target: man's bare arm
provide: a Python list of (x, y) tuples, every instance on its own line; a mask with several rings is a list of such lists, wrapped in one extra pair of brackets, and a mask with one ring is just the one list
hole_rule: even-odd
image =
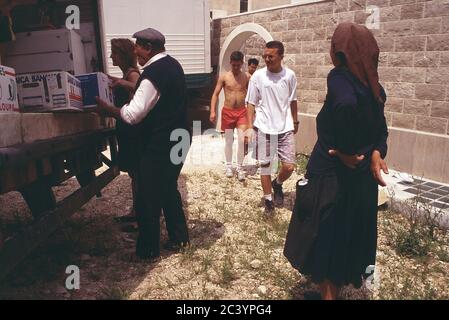
[(255, 106), (253, 104), (249, 103), (248, 102), (247, 108), (247, 112), (248, 128), (253, 128), (254, 121), (255, 117)]
[(295, 135), (297, 133), (299, 128), (298, 111), (298, 105), (297, 101), (292, 101), (290, 105), (291, 107), (292, 116), (294, 123), (294, 131)]
[(249, 103), (247, 105), (247, 115), (248, 125), (248, 129), (245, 134), (245, 143), (247, 143), (255, 140), (254, 132), (254, 127), (255, 111), (255, 107), (253, 104)]
[(220, 93), (224, 86), (224, 75), (223, 75), (219, 77), (217, 84), (211, 99), (210, 112), (210, 121), (214, 123), (216, 122), (216, 111), (218, 98)]
[(294, 122), (298, 122), (298, 105), (297, 101), (293, 101), (290, 103), (292, 116)]

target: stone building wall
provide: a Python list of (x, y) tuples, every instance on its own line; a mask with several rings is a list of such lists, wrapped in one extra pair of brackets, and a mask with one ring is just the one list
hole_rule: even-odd
[[(376, 6), (379, 11), (380, 22), (378, 29), (372, 29), (381, 50), (379, 70), (381, 82), (387, 93), (386, 116), (390, 131), (390, 164), (395, 168), (418, 175), (426, 176), (432, 179), (449, 182), (449, 0), (334, 0), (305, 5), (299, 5), (253, 13), (237, 15), (212, 21), (212, 63), (218, 66), (220, 50), (226, 38), (235, 27), (247, 23), (255, 23), (261, 25), (277, 40), (284, 42), (286, 49), (285, 64), (294, 70), (298, 78), (298, 92), (300, 113), (308, 122), (303, 124), (299, 139), (300, 150), (309, 149), (314, 143), (314, 117), (322, 107), (326, 93), (326, 78), (332, 67), (329, 53), (331, 37), (338, 23), (346, 21), (365, 24), (370, 14), (366, 12), (368, 6)], [(248, 57), (256, 53), (255, 41), (248, 40), (244, 47), (248, 49), (245, 53)], [(260, 55), (263, 49), (263, 44), (260, 49)]]
[(259, 35), (255, 35), (251, 37), (244, 43), (244, 44), (241, 49), (241, 51), (245, 53), (245, 67), (247, 66), (246, 62), (251, 58), (256, 58), (259, 62), (259, 67), (261, 68), (265, 66), (265, 64), (261, 56), (262, 55), (262, 51), (261, 51), (265, 46), (265, 42)]
[[(332, 66), (329, 55), (330, 40), (337, 23), (345, 21), (364, 23), (369, 15), (365, 11), (367, 5), (377, 5), (380, 9), (380, 30), (373, 30), (381, 49), (380, 68), (380, 79), (388, 94), (387, 119), (390, 126), (440, 134), (449, 135), (449, 0), (424, 1), (420, 0), (337, 0), (308, 5), (296, 6), (257, 13), (236, 16), (213, 21), (213, 41), (212, 48), (213, 64), (218, 64), (219, 51), (226, 37), (236, 26), (248, 22), (255, 22), (266, 28), (276, 40), (284, 41), (286, 49), (286, 64), (296, 72), (299, 80), (298, 94), (302, 113), (316, 114), (320, 109), (325, 97), (327, 75)], [(251, 48), (251, 56), (255, 48)]]

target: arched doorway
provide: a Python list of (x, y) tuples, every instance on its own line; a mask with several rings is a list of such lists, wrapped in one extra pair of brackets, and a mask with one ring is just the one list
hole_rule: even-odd
[[(219, 68), (218, 73), (221, 74), (230, 70), (230, 55), (235, 51), (240, 50), (246, 41), (252, 36), (256, 34), (260, 36), (265, 42), (273, 41), (273, 38), (269, 32), (265, 28), (258, 24), (254, 23), (247, 23), (237, 27), (230, 33), (226, 39), (220, 52), (219, 63)], [(217, 121), (217, 131), (221, 132), (221, 111), (224, 101), (224, 92), (222, 91), (219, 97), (217, 113), (218, 118)]]

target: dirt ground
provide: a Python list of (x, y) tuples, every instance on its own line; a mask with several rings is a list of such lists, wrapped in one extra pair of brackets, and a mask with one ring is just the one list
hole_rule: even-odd
[[(128, 213), (132, 206), (129, 177), (123, 173), (103, 190), (103, 197), (93, 199), (72, 217), (64, 228), (55, 233), (26, 259), (16, 269), (0, 286), (0, 299), (234, 299), (238, 300), (261, 299), (304, 299), (308, 292), (317, 291), (317, 287), (291, 267), (283, 255), (283, 248), (295, 195), (295, 183), (300, 177), (304, 163), (299, 161), (299, 169), (290, 180), (285, 183), (286, 200), (283, 208), (277, 209), (274, 219), (266, 219), (263, 214), (262, 193), (259, 179), (253, 167), (248, 168), (249, 177), (245, 183), (226, 178), (221, 165), (202, 168), (187, 166), (180, 177), (179, 186), (184, 203), (192, 243), (192, 247), (180, 253), (162, 252), (162, 261), (153, 264), (133, 262), (136, 234), (122, 232), (123, 225), (114, 222), (113, 218)], [(378, 270), (380, 282), (373, 290), (345, 288), (341, 294), (341, 299), (448, 299), (449, 260), (432, 256), (419, 260), (399, 256), (391, 246), (390, 229), (392, 224), (402, 224), (402, 217), (382, 210), (379, 214), (379, 231)], [(3, 230), (13, 234), (32, 221), (27, 207), (19, 194), (11, 193), (0, 197), (0, 225)], [(66, 269), (70, 264), (80, 267), (80, 289), (71, 291), (65, 289)], [(54, 189), (59, 200), (77, 189), (77, 182), (73, 179)], [(162, 242), (168, 239), (163, 225), (161, 238)], [(410, 286), (418, 289), (410, 291)], [(446, 245), (442, 250), (449, 250)]]

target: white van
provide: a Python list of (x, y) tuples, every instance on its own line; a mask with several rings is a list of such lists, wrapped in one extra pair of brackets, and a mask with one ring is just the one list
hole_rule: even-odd
[[(200, 88), (210, 85), (211, 73), (210, 32), (210, 17), (208, 0), (99, 0), (57, 1), (42, 8), (32, 1), (16, 0), (17, 5), (12, 11), (13, 27), (16, 32), (16, 41), (6, 42), (2, 49), (2, 64), (14, 68), (18, 74), (36, 72), (59, 71), (67, 71), (75, 75), (99, 71), (121, 77), (120, 69), (112, 66), (110, 44), (112, 38), (131, 38), (135, 32), (150, 27), (157, 29), (165, 35), (167, 52), (178, 60), (184, 68), (188, 88)], [(74, 22), (73, 2), (79, 10), (80, 26), (72, 30), (67, 29), (66, 21)]]
[(161, 1), (135, 0), (131, 1), (121, 0), (99, 0), (103, 28), (102, 32), (106, 65), (105, 69), (107, 73), (120, 75), (120, 71), (113, 67), (110, 58), (110, 39), (120, 37), (131, 37), (136, 31), (151, 27), (155, 28), (165, 35), (167, 52), (181, 63), (187, 76), (187, 82), (190, 87), (196, 86), (209, 79), (212, 71), (211, 67), (210, 36), (210, 17), (208, 0), (165, 0)]

